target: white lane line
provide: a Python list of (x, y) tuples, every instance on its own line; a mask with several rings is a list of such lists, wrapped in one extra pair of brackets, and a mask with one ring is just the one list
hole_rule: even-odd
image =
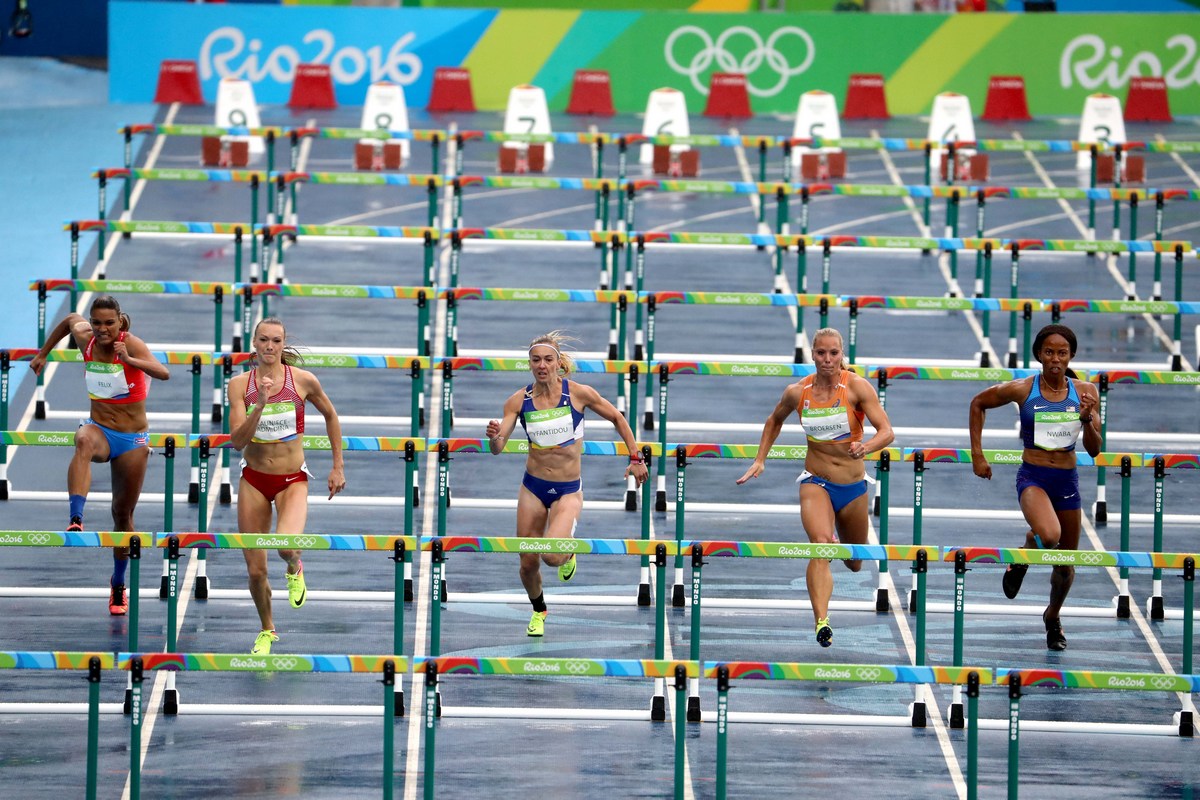
[[(403, 795), (406, 800), (416, 800), (422, 764), (422, 734), (425, 722), (424, 675), (415, 669), (411, 671), (408, 697), (405, 781)], [(430, 612), (431, 576), (431, 555), (427, 552), (420, 552), (418, 574), (414, 584), (416, 611), (413, 628), (413, 659), (425, 654)], [(436, 531), (436, 488), (438, 484), (437, 452), (427, 454), (423, 484), (425, 501), (419, 536)], [(447, 321), (446, 304), (439, 301), (433, 323), (432, 352), (434, 356), (443, 355)], [(450, 227), (454, 201), (452, 187), (447, 186), (443, 194), (442, 213), (442, 227)], [(428, 403), (427, 420), (429, 431), (441, 429), (441, 399)], [(443, 245), (439, 257), (439, 285), (449, 285), (450, 250)], [(443, 171), (449, 174), (457, 156), (456, 138), (452, 133), (447, 140), (446, 160)], [(428, 398), (440, 398), (442, 389), (441, 370), (433, 370)]]

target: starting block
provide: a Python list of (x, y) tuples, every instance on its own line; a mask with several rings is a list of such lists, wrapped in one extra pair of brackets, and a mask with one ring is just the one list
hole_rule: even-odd
[(249, 160), (249, 144), (244, 137), (202, 137), (202, 164), (206, 166), (228, 168), (248, 166)]
[[(667, 87), (652, 91), (649, 96), (642, 131), (643, 135), (652, 137), (660, 135), (679, 136), (690, 136), (690, 125), (685, 97), (682, 91)], [(656, 155), (657, 145), (643, 144), (640, 149), (639, 163), (643, 165), (653, 165), (661, 161), (662, 157)], [(667, 158), (669, 170), (669, 163), (680, 158), (679, 154), (693, 150), (688, 144), (669, 145), (670, 151)], [(695, 168), (692, 174), (698, 174), (699, 166), (699, 154), (697, 153), (694, 161), (689, 157), (689, 166), (694, 162)], [(669, 171), (660, 172), (655, 168), (657, 174), (670, 174)]]
[[(1096, 143), (1106, 147), (1127, 141), (1124, 120), (1119, 99), (1115, 96), (1104, 94), (1093, 94), (1086, 97), (1078, 140), (1084, 144)], [(1091, 166), (1091, 151), (1084, 149), (1077, 153), (1077, 170), (1089, 170)], [(1100, 158), (1096, 167), (1100, 169)]]
[[(402, 87), (390, 82), (382, 81), (373, 84), (368, 88), (360, 127), (366, 130), (409, 131), (409, 126), (406, 101)], [(355, 167), (359, 170), (399, 170), (410, 156), (410, 142), (406, 139), (361, 139), (355, 146)]]
[[(841, 132), (836, 98), (828, 92), (816, 90), (801, 94), (793, 130), (793, 139), (841, 139)], [(799, 171), (802, 180), (823, 180), (833, 178), (844, 178), (846, 171), (846, 153), (838, 148), (813, 148), (798, 146), (793, 150), (799, 157)]]
[[(223, 127), (261, 128), (261, 121), (252, 85), (244, 79), (224, 78), (219, 82), (216, 106), (215, 125)], [(247, 166), (250, 156), (259, 156), (266, 152), (262, 136), (224, 136), (214, 144), (202, 140), (202, 160), (205, 165), (222, 164), (222, 153), (228, 149), (228, 166)], [(234, 143), (246, 146), (245, 155), (240, 147), (234, 148)]]
[(699, 152), (691, 149), (681, 150), (676, 146), (657, 145), (653, 146), (653, 170), (655, 174), (673, 177), (697, 177), (699, 173)]
[(814, 181), (844, 178), (846, 171), (846, 153), (841, 150), (806, 152), (801, 154), (800, 161), (800, 171), (801, 179), (805, 181)]
[[(1146, 179), (1145, 160), (1143, 156), (1123, 155), (1122, 166), (1119, 175), (1122, 184), (1137, 183), (1144, 183)], [(1118, 175), (1115, 155), (1111, 153), (1102, 153), (1097, 155), (1097, 169), (1096, 180), (1098, 184), (1112, 184)]]
[[(989, 158), (988, 154), (970, 152), (965, 150), (961, 151), (956, 149), (954, 156), (954, 162), (953, 176), (955, 181), (971, 181), (986, 182), (989, 177)], [(947, 173), (949, 165), (949, 158), (941, 160), (939, 174), (943, 181), (947, 180)]]
[(544, 172), (546, 167), (546, 146), (541, 144), (529, 144), (524, 147), (501, 147), (498, 153), (498, 166), (499, 172), (506, 174), (539, 173)]
[(355, 169), (360, 170), (382, 171), (387, 170), (400, 170), (404, 162), (403, 153), (400, 141), (367, 140), (360, 140), (355, 146)]
[[(937, 95), (934, 99), (927, 140), (942, 144), (942, 148), (934, 147), (930, 154), (930, 165), (935, 174), (944, 174), (942, 151), (948, 142), (974, 142), (976, 138), (969, 97), (954, 92), (945, 92)], [(973, 148), (955, 152), (960, 156), (972, 156), (976, 153)]]
[[(525, 84), (513, 87), (510, 91), (504, 120), (503, 131), (509, 134), (537, 134), (548, 135), (552, 133), (545, 91), (539, 87)], [(507, 141), (502, 143), (498, 155), (498, 170), (503, 173), (543, 172), (554, 160), (553, 143), (541, 144)]]

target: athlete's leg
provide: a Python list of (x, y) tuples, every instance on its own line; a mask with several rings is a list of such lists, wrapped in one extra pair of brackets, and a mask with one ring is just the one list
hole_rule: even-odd
[[(802, 523), (810, 543), (833, 543), (836, 521), (831, 502), (825, 489), (813, 483), (801, 483), (800, 488), (800, 499)], [(833, 580), (828, 559), (815, 558), (809, 559), (806, 571), (806, 582), (815, 621), (819, 621), (828, 617), (828, 606), (832, 592)]]
[[(549, 514), (542, 501), (522, 485), (518, 490), (517, 525), (516, 531), (518, 537), (542, 537), (545, 531)], [(531, 601), (540, 597), (543, 591), (540, 570), (540, 557), (536, 554), (521, 554), (519, 572), (521, 581)]]
[[(247, 568), (249, 590), (260, 618), (261, 630), (273, 630), (274, 626), (271, 605), (272, 592), (268, 577), (266, 551), (259, 549), (242, 549)], [(239, 484), (237, 515), (240, 533), (267, 533), (271, 530), (272, 507), (269, 501), (243, 477)]]
[[(582, 511), (583, 504), (582, 491), (565, 495), (553, 503), (548, 511), (548, 517), (545, 529), (545, 537), (552, 538), (572, 538), (576, 523)], [(558, 567), (570, 559), (571, 554), (567, 553), (542, 554), (542, 561), (549, 566)]]
[[(841, 544), (867, 544), (869, 537), (868, 495), (864, 493), (846, 505), (836, 513), (836, 524)], [(848, 559), (843, 562), (853, 572), (861, 571), (862, 559)]]

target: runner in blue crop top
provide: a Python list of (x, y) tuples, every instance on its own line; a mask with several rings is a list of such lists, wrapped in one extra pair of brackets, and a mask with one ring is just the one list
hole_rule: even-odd
[[(1020, 432), (1024, 448), (1016, 478), (1016, 489), (1021, 510), (1029, 526), (1024, 547), (1073, 550), (1078, 547), (1082, 513), (1075, 450), (1080, 434), (1086, 451), (1094, 457), (1101, 449), (1098, 391), (1092, 384), (1074, 378), (1069, 365), (1077, 350), (1077, 339), (1071, 329), (1058, 324), (1045, 326), (1034, 339), (1032, 351), (1042, 368), (1040, 374), (994, 386), (978, 394), (970, 404), (969, 427), (973, 470), (978, 477), (990, 479), (993, 473), (982, 448), (982, 432), (987, 410), (1014, 403), (1019, 406)], [(1053, 568), (1049, 603), (1043, 615), (1048, 649), (1063, 650), (1067, 644), (1058, 615), (1073, 583), (1074, 572), (1071, 566), (1058, 566)], [(1028, 567), (1023, 564), (1010, 564), (1003, 577), (1003, 589), (1008, 598), (1016, 598)]]
[[(571, 538), (583, 504), (581, 485), (581, 456), (583, 448), (584, 412), (590, 409), (613, 424), (631, 456), (624, 476), (633, 476), (640, 485), (648, 475), (629, 424), (618, 410), (592, 387), (569, 380), (574, 360), (561, 348), (570, 339), (556, 331), (536, 338), (529, 347), (529, 362), (534, 382), (507, 398), (502, 419), (489, 421), (486, 430), (492, 454), (502, 452), (519, 421), (530, 442), (522, 486), (518, 494), (517, 535), (521, 537)], [(561, 581), (573, 578), (578, 561), (572, 553), (521, 554), (520, 577), (534, 610), (526, 632), (531, 636), (543, 636), (547, 610), (543, 594), (540, 564), (557, 567)]]

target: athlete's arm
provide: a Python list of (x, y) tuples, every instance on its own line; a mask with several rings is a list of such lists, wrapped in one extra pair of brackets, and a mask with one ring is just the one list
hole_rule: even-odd
[(113, 344), (114, 352), (117, 360), (143, 372), (153, 378), (165, 381), (170, 378), (170, 373), (167, 367), (155, 358), (143, 340), (128, 333), (123, 341), (118, 341)]
[(323, 389), (317, 377), (309, 371), (292, 368), (293, 379), (301, 390), (304, 400), (311, 402), (324, 418), (332, 456), (332, 465), (327, 482), (330, 500), (345, 488), (344, 462), (340, 421), (333, 403)]
[(519, 390), (507, 399), (504, 405), (501, 420), (492, 419), (488, 423), (486, 429), (486, 435), (489, 441), (489, 450), (494, 455), (502, 452), (516, 426), (521, 407), (524, 394), (523, 390)]
[(787, 387), (777, 405), (765, 422), (762, 432), (756, 456), (752, 464), (742, 476), (735, 481), (739, 485), (743, 484), (752, 478), (758, 477), (765, 469), (765, 461), (785, 422), (798, 406), (801, 391), (799, 383), (795, 383)]

